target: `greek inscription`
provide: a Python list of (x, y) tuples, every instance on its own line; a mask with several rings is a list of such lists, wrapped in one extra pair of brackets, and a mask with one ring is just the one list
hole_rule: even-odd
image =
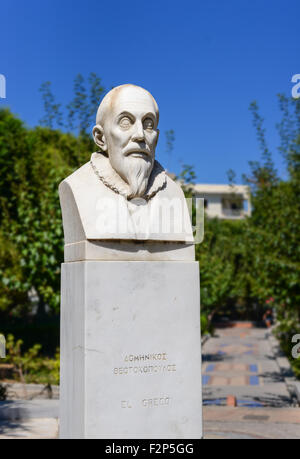
[(158, 352), (160, 353), (136, 354), (127, 354), (124, 358), (124, 362), (128, 365), (113, 368), (113, 374), (118, 375), (133, 375), (150, 374), (167, 373), (171, 373), (176, 371), (176, 365), (167, 363), (168, 358), (168, 354), (165, 352)]
[(139, 366), (119, 367), (115, 367), (112, 372), (116, 375), (141, 374), (148, 374), (167, 373), (171, 373), (176, 371), (176, 366), (175, 364), (172, 364), (168, 365), (155, 365)]
[(129, 354), (131, 355), (126, 355), (124, 361), (127, 362), (131, 362), (150, 361), (152, 360), (157, 361), (166, 361), (167, 359), (167, 353), (158, 353), (156, 354), (143, 354), (137, 355)]

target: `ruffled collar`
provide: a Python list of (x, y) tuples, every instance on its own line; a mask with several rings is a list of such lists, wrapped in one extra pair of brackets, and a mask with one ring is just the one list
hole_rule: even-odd
[[(128, 199), (132, 199), (130, 187), (116, 172), (111, 165), (107, 156), (100, 152), (96, 152), (91, 155), (90, 163), (94, 172), (103, 183), (112, 190)], [(155, 160), (153, 168), (148, 181), (147, 189), (143, 197), (145, 200), (149, 200), (161, 190), (165, 188), (167, 180), (165, 171), (158, 161)]]

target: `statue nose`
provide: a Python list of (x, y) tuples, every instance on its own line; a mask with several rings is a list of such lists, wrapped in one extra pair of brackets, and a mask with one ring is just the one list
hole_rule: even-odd
[(132, 139), (132, 140), (137, 141), (143, 141), (145, 140), (144, 131), (142, 123), (136, 123), (136, 128), (133, 134)]

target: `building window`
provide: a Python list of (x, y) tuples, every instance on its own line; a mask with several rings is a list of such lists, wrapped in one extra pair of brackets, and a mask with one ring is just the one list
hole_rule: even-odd
[(228, 216), (241, 216), (243, 211), (243, 199), (237, 196), (232, 198), (228, 197), (222, 199), (222, 207), (223, 215)]

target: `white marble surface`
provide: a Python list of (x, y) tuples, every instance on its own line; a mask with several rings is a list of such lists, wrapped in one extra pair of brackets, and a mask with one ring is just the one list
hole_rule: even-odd
[(94, 140), (99, 150), (91, 155), (91, 159), (62, 182), (59, 187), (59, 191), (63, 220), (65, 244), (80, 243), (85, 240), (126, 240), (180, 242), (190, 244), (194, 242), (190, 218), (184, 195), (181, 189), (166, 173), (164, 169), (154, 157), (159, 135), (158, 125), (159, 117), (158, 105), (150, 93), (143, 88), (133, 85), (122, 85), (111, 90), (104, 98), (99, 107), (93, 132)]
[(200, 328), (199, 268), (197, 262), (163, 262), (89, 261), (62, 264), (61, 347), (61, 391), (60, 438), (161, 438), (202, 438), (201, 367)]
[(143, 240), (166, 241), (179, 241), (189, 243), (194, 242), (189, 214), (184, 195), (181, 189), (174, 181), (167, 177), (167, 186), (156, 194), (150, 201), (129, 201), (123, 196), (116, 193), (102, 183), (94, 173), (90, 163), (86, 163), (60, 184), (59, 191), (63, 217), (64, 235), (66, 244), (88, 240)]
[(66, 262), (93, 260), (122, 261), (195, 261), (195, 248), (194, 244), (187, 244), (178, 242), (140, 241), (81, 241), (81, 242), (70, 244), (66, 244), (64, 248), (64, 258)]

